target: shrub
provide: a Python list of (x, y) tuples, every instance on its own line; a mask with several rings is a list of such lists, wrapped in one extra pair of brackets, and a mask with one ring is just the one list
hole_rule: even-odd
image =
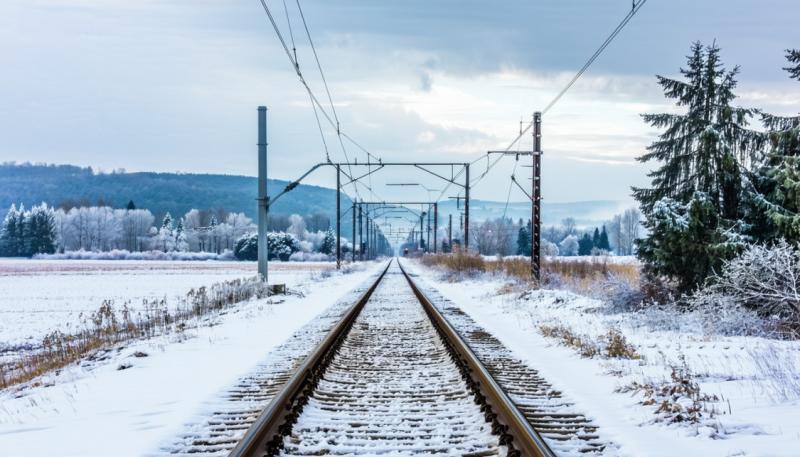
[(753, 245), (733, 259), (724, 263), (720, 274), (713, 276), (709, 285), (693, 294), (688, 300), (689, 304), (695, 308), (735, 309), (742, 308), (753, 310), (761, 316), (779, 322), (785, 335), (797, 337), (800, 332), (800, 252), (783, 239), (773, 246)]
[(239, 260), (246, 260), (253, 261), (257, 260), (258, 252), (258, 237), (257, 233), (249, 233), (241, 236), (236, 242), (234, 248), (234, 256)]

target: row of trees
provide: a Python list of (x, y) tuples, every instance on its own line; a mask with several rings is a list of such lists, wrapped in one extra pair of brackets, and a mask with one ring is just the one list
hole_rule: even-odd
[[(251, 219), (241, 213), (233, 213), (192, 209), (180, 218), (174, 218), (169, 212), (158, 222), (149, 210), (137, 208), (131, 201), (125, 209), (116, 209), (106, 206), (70, 206), (55, 209), (43, 203), (28, 210), (22, 207), (11, 206), (0, 228), (0, 256), (28, 256), (58, 252), (79, 251), (107, 251), (111, 250), (181, 252), (211, 252), (219, 254), (227, 250), (233, 251), (243, 237), (255, 232), (256, 228)], [(329, 224), (319, 216), (311, 216), (309, 223), (302, 216), (292, 215), (271, 218), (291, 240), (288, 244), (293, 252), (314, 252), (330, 254), (333, 246)], [(309, 225), (315, 228), (322, 226), (322, 230), (308, 230)], [(283, 250), (276, 244), (275, 253)]]
[[(800, 242), (800, 116), (782, 117), (734, 105), (739, 66), (729, 70), (722, 64), (719, 47), (693, 43), (680, 79), (657, 76), (665, 96), (685, 111), (681, 113), (643, 114), (645, 122), (662, 130), (660, 137), (648, 147), (648, 152), (637, 159), (643, 162), (657, 162), (660, 166), (650, 173), (651, 187), (633, 189), (646, 219), (647, 237), (637, 242), (638, 253), (649, 275), (672, 278), (680, 291), (689, 291), (701, 285), (712, 273), (720, 271), (724, 261), (731, 259), (753, 244), (773, 244), (785, 239), (794, 246)], [(800, 80), (800, 51), (790, 50), (786, 56), (790, 64), (786, 68), (791, 78)], [(762, 130), (754, 130), (751, 125), (761, 123)]]

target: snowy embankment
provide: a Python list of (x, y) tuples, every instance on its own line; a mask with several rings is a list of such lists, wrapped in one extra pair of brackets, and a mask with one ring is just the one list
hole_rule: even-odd
[[(127, 261), (85, 260), (37, 260), (0, 258), (0, 349), (39, 345), (45, 334), (57, 330), (69, 334), (84, 326), (93, 312), (97, 311), (105, 300), (111, 300), (113, 308), (120, 309), (126, 304), (133, 314), (140, 311), (145, 301), (166, 299), (166, 304), (170, 311), (189, 290), (228, 280), (255, 276), (257, 264), (250, 262)], [(314, 272), (334, 268), (331, 262), (310, 263), (274, 262), (269, 265), (273, 275), (270, 282), (291, 283)]]
[[(422, 281), (452, 301), (561, 390), (601, 427), (601, 433), (619, 445), (620, 454), (632, 456), (797, 456), (800, 443), (800, 342), (779, 341), (753, 337), (732, 337), (707, 334), (691, 322), (672, 316), (657, 316), (634, 313), (611, 313), (603, 302), (564, 291), (528, 291), (487, 276), (450, 282), (443, 279), (440, 271), (409, 262), (415, 272), (422, 275)], [(585, 358), (558, 338), (542, 336), (542, 329), (567, 329), (584, 342), (603, 341), (611, 331), (620, 332), (635, 351), (636, 358), (608, 358), (601, 354)], [(660, 395), (662, 387), (674, 393), (692, 387), (695, 382), (700, 391), (684, 395)], [(660, 407), (673, 408), (681, 403), (680, 414), (658, 411)], [(655, 388), (650, 397), (644, 397), (649, 388)], [(671, 421), (679, 415), (684, 418), (683, 422)], [(692, 415), (697, 421), (687, 420)]]
[[(87, 457), (105, 455), (141, 456), (156, 451), (161, 444), (177, 434), (216, 393), (229, 386), (259, 363), (268, 352), (354, 287), (375, 273), (381, 265), (367, 262), (343, 274), (320, 271), (320, 266), (304, 264), (305, 268), (282, 266), (273, 271), (274, 282), (285, 282), (290, 289), (305, 295), (274, 296), (268, 299), (252, 300), (221, 313), (203, 318), (199, 326), (180, 332), (123, 345), (50, 375), (45, 375), (23, 389), (12, 388), (0, 393), (0, 455), (12, 457), (54, 455)], [(157, 276), (160, 281), (172, 282), (173, 276)], [(149, 278), (145, 269), (144, 282)]]

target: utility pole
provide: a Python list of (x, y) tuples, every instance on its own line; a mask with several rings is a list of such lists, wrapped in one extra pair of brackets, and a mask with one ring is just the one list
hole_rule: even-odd
[(433, 244), (433, 250), (434, 254), (436, 254), (438, 249), (437, 239), (438, 225), (438, 202), (434, 202), (434, 224), (433, 235), (434, 239)]
[(337, 229), (336, 242), (336, 265), (337, 269), (340, 269), (342, 260), (341, 255), (341, 184), (340, 180), (341, 170), (339, 164), (336, 167), (337, 198), (336, 203), (336, 225)]
[(263, 282), (268, 283), (268, 250), (267, 233), (268, 211), (267, 178), (267, 110), (266, 106), (260, 106), (257, 108), (258, 114), (258, 191), (257, 195), (258, 205), (258, 230), (257, 245), (258, 273), (260, 278)]
[(531, 194), (532, 202), (532, 222), (531, 245), (532, 249), (531, 258), (531, 270), (533, 278), (539, 283), (541, 276), (540, 241), (541, 241), (541, 157), (542, 153), (541, 146), (541, 112), (535, 112), (533, 118), (533, 146), (532, 157), (533, 163), (532, 190)]
[(352, 206), (352, 228), (351, 251), (351, 261), (355, 263), (356, 257), (355, 259), (356, 236), (356, 202), (354, 199)]
[(469, 252), (469, 213), (470, 191), (470, 165), (466, 164), (465, 194), (465, 213), (463, 230), (464, 238), (463, 243), (466, 251)]
[(361, 203), (358, 206), (358, 214), (359, 236), (358, 234), (359, 242), (359, 260), (362, 261), (364, 260), (364, 253), (363, 230), (363, 209)]
[(371, 220), (369, 216), (369, 209), (367, 209), (367, 213), (365, 225), (366, 233), (366, 248), (365, 252), (367, 260), (371, 260), (372, 256), (371, 233), (372, 228), (372, 224)]
[(426, 252), (431, 252), (431, 247), (430, 243), (431, 239), (431, 209), (429, 204), (427, 216), (426, 238)]
[(424, 211), (420, 213), (420, 240), (419, 244), (420, 250), (424, 250), (424, 219), (425, 213)]
[(448, 227), (448, 235), (449, 251), (452, 252), (453, 243), (452, 236), (452, 213), (451, 213), (447, 216), (449, 216)]

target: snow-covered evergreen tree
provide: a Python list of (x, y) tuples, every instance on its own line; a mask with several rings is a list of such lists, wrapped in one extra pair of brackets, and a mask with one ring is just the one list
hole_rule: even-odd
[[(704, 280), (721, 261), (735, 254), (735, 247), (740, 246), (741, 235), (748, 227), (739, 220), (744, 216), (744, 203), (748, 198), (741, 185), (741, 176), (758, 157), (764, 136), (748, 128), (748, 120), (756, 111), (733, 105), (738, 67), (726, 71), (720, 60), (719, 49), (715, 44), (704, 48), (699, 42), (693, 44), (686, 68), (680, 70), (684, 80), (679, 80), (657, 76), (666, 97), (687, 111), (682, 114), (646, 114), (642, 116), (649, 125), (664, 130), (660, 136), (638, 160), (644, 162), (657, 161), (661, 166), (650, 173), (652, 188), (633, 188), (633, 195), (640, 203), (650, 235), (637, 243), (639, 256), (648, 273), (674, 277), (685, 291)], [(665, 214), (665, 209), (682, 217), (688, 229), (678, 229)]]
[(530, 256), (531, 254), (531, 234), (528, 227), (520, 223), (520, 227), (518, 231), (517, 242), (517, 255)]
[(175, 237), (174, 245), (174, 249), (178, 251), (188, 251), (187, 235), (184, 227), (184, 223), (183, 219), (180, 219), (176, 228), (174, 232), (174, 239)]
[[(800, 244), (800, 116), (777, 116), (769, 114), (762, 114), (762, 121), (768, 132), (769, 151), (765, 162), (752, 179), (752, 184), (756, 190), (756, 194), (752, 199), (752, 213), (748, 220), (752, 226), (752, 233), (758, 240), (770, 242), (782, 238), (795, 245)], [(800, 80), (800, 50), (787, 50), (787, 58), (792, 65), (783, 69), (790, 73), (790, 77)]]
[(175, 246), (175, 237), (171, 213), (167, 212), (162, 221), (161, 227), (158, 231), (157, 237), (156, 239), (159, 250), (160, 249), (164, 252), (168, 252), (174, 250)]
[(24, 217), (24, 256), (31, 256), (37, 254), (50, 254), (55, 252), (56, 248), (56, 228), (54, 211), (45, 202), (32, 208)]
[(258, 234), (254, 232), (242, 235), (236, 242), (234, 248), (234, 255), (237, 259), (254, 261), (258, 259)]
[(23, 222), (23, 216), (22, 211), (18, 210), (13, 202), (10, 208), (4, 219), (2, 227), (0, 229), (0, 255), (4, 256), (13, 257), (20, 256), (21, 252), (20, 239), (21, 229)]
[(578, 255), (585, 256), (590, 255), (594, 246), (593, 239), (588, 233), (584, 233), (578, 242)]
[(324, 237), (320, 246), (319, 249), (320, 252), (326, 254), (331, 255), (335, 253), (336, 243), (336, 238), (333, 230), (329, 228), (325, 233)]
[(600, 233), (599, 232), (598, 242), (596, 247), (601, 250), (608, 252), (612, 251), (611, 250), (608, 233), (604, 224)]

